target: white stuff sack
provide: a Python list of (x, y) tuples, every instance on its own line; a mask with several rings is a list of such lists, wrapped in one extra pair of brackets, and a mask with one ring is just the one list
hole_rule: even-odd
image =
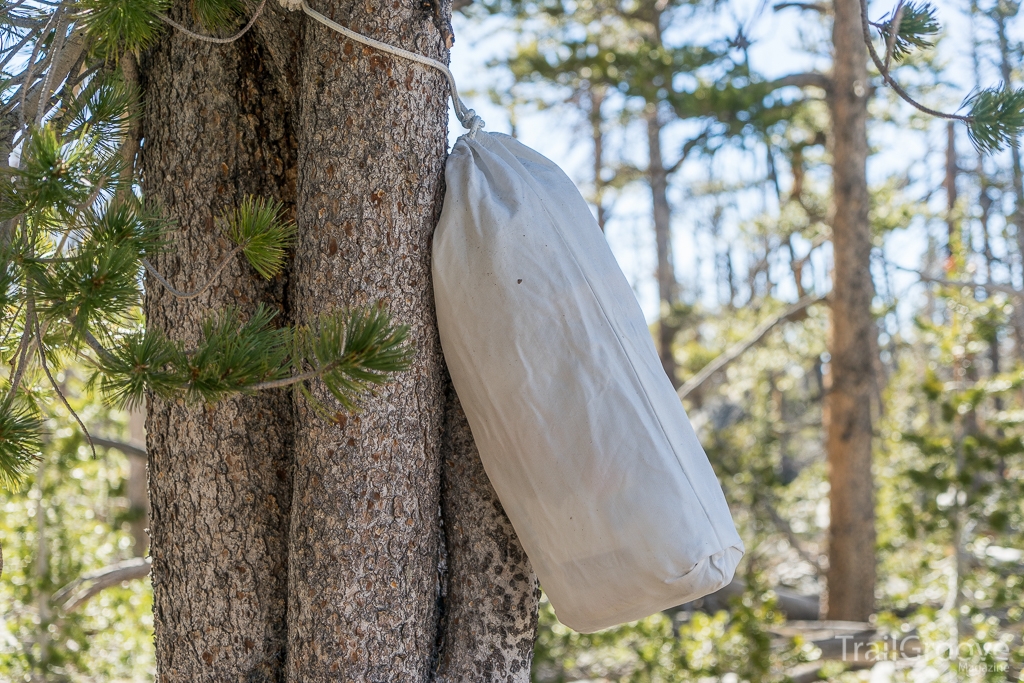
[(458, 140), (446, 164), (446, 197), (433, 244), (433, 279), (441, 343), (453, 383), (463, 406), (487, 474), (561, 622), (579, 631), (593, 632), (699, 598), (728, 584), (744, 551), (722, 490), (658, 357), (641, 310), (602, 233), (573, 183), (554, 163), (509, 136), (482, 132)]

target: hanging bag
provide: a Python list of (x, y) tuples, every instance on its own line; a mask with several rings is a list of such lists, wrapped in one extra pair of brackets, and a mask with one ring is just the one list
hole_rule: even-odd
[(445, 202), (433, 242), (433, 283), (443, 353), (486, 471), (560, 621), (581, 632), (596, 631), (699, 598), (728, 584), (744, 551), (719, 483), (657, 356), (646, 321), (593, 216), (573, 183), (554, 163), (509, 136), (482, 132), (460, 138), (447, 161)]

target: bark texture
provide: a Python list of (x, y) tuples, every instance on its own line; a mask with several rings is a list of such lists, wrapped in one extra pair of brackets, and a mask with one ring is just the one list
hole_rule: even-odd
[(529, 681), (537, 622), (537, 606), (540, 590), (529, 561), (486, 475), (462, 407), (449, 383), (442, 455), (442, 507), (447, 554), (446, 578), (438, 666), (435, 679), (436, 683), (459, 683), (467, 681), (522, 683)]
[[(288, 508), (290, 495), (291, 401), (286, 393), (268, 393), (207, 406), (149, 398), (147, 419), (156, 648), (158, 681), (274, 681), (282, 679), (285, 645)], [(156, 258), (156, 267), (180, 289), (194, 289), (203, 284), (230, 248), (218, 218), (233, 209), (247, 195), (269, 196), (295, 207), (296, 143), (286, 55), (296, 38), (297, 17), (287, 17), (270, 2), (257, 30), (228, 46), (203, 43), (169, 30), (141, 62), (141, 77), (145, 94), (142, 164), (144, 193), (178, 223), (173, 251)], [(151, 278), (147, 281), (147, 323), (191, 344), (199, 338), (201, 320), (230, 303), (248, 314), (260, 302), (283, 307), (285, 282), (264, 283), (241, 258), (235, 258), (211, 289), (197, 299), (176, 299)], [(190, 3), (176, 2), (171, 14), (179, 21), (191, 24)]]
[[(301, 62), (298, 242), (292, 279), (292, 302), (296, 323), (312, 323), (321, 313), (347, 306), (384, 302), (397, 322), (408, 325), (416, 356), (413, 366), (364, 401), (361, 413), (339, 413), (335, 425), (321, 420), (304, 400), (296, 402), (296, 418), (304, 427), (296, 435), (289, 564), (288, 680), (300, 683), (327, 681), (420, 681), (429, 679), (437, 643), (440, 540), (440, 450), (445, 382), (430, 285), (430, 240), (442, 199), (442, 170), (446, 151), (447, 85), (437, 72), (356, 43), (310, 21), (305, 28)], [(413, 3), (370, 4), (348, 0), (324, 0), (313, 8), (362, 34), (437, 59), (446, 59), (446, 48), (433, 11)], [(333, 402), (319, 386), (313, 392), (330, 406)]]
[(875, 564), (875, 541), (872, 463), (872, 401), (874, 382), (873, 335), (878, 335), (871, 309), (874, 290), (870, 272), (871, 236), (866, 168), (868, 146), (866, 133), (868, 80), (858, 0), (836, 0), (833, 30), (834, 51), (833, 86), (828, 98), (832, 116), (833, 191), (834, 205), (833, 229), (834, 271), (831, 305), (830, 365), (831, 385), (826, 401), (828, 417), (826, 444), (831, 486), (827, 617), (834, 620), (867, 621), (874, 610)]

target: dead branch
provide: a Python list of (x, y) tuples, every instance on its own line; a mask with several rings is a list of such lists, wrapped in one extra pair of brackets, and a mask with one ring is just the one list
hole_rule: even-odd
[(93, 436), (92, 440), (95, 445), (107, 448), (118, 449), (126, 455), (143, 459), (148, 459), (147, 451), (143, 448), (115, 440)]
[(805, 548), (787, 520), (781, 516), (771, 503), (763, 498), (759, 498), (758, 502), (771, 519), (773, 524), (786, 538), (788, 543), (797, 553), (803, 560), (813, 568), (816, 575), (821, 576), (825, 570), (818, 558), (815, 557)]
[[(104, 590), (127, 581), (144, 578), (150, 573), (151, 563), (150, 558), (135, 558), (106, 567), (81, 577), (54, 594), (52, 602), (60, 604), (64, 613), (70, 613), (78, 608), (90, 599)], [(84, 584), (89, 584), (86, 588), (80, 590), (66, 600), (64, 599)]]
[(918, 276), (922, 282), (926, 282), (945, 286), (963, 288), (963, 287), (980, 288), (990, 291), (1004, 293), (1016, 298), (1020, 299), (1024, 298), (1024, 291), (1018, 290), (1010, 285), (1006, 285), (997, 283), (983, 283), (967, 281), (950, 280), (948, 279), (929, 276), (917, 270), (890, 263), (893, 268), (905, 272), (912, 273)]
[(769, 83), (771, 89), (779, 89), (784, 87), (793, 86), (802, 88), (809, 87), (816, 87), (824, 90), (827, 92), (831, 90), (832, 85), (831, 80), (827, 75), (816, 72), (801, 73), (791, 74), (775, 80)]
[(826, 297), (822, 295), (812, 295), (802, 299), (792, 305), (780, 314), (762, 323), (745, 339), (721, 354), (681, 386), (677, 392), (681, 400), (685, 399), (693, 392), (698, 389), (714, 375), (735, 361), (747, 351), (761, 342), (770, 331), (780, 323), (796, 316), (812, 305), (824, 301)]
[(789, 8), (795, 8), (805, 10), (815, 11), (822, 14), (828, 14), (829, 9), (826, 5), (817, 3), (789, 2), (781, 2), (773, 6), (773, 11), (780, 11)]

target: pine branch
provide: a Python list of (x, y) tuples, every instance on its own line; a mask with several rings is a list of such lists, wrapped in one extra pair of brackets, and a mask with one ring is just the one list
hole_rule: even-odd
[(141, 403), (147, 389), (163, 397), (182, 395), (189, 399), (215, 402), (231, 395), (298, 385), (320, 378), (331, 394), (347, 408), (354, 409), (356, 396), (385, 381), (390, 374), (407, 369), (413, 353), (406, 344), (407, 328), (391, 324), (389, 316), (379, 308), (348, 310), (324, 318), (315, 329), (274, 328), (271, 324), (276, 314), (261, 306), (243, 323), (238, 312), (230, 309), (203, 324), (203, 339), (195, 350), (187, 351), (155, 329), (126, 335), (111, 350), (103, 350), (96, 364), (102, 391), (115, 405), (131, 408)]
[[(976, 148), (983, 153), (997, 151), (1015, 140), (1024, 126), (1024, 90), (986, 89), (966, 98), (961, 107), (969, 107), (970, 113), (966, 115), (945, 113), (926, 106), (915, 100), (892, 76), (889, 66), (891, 58), (901, 59), (915, 47), (928, 47), (933, 45), (922, 36), (937, 34), (939, 27), (934, 15), (934, 9), (928, 4), (901, 3), (887, 20), (877, 23), (869, 22), (867, 0), (859, 0), (864, 41), (871, 59), (883, 79), (899, 97), (920, 111), (933, 117), (961, 122), (967, 125), (969, 136)], [(870, 31), (871, 27), (876, 27), (886, 40), (889, 47), (884, 62), (876, 51)]]

